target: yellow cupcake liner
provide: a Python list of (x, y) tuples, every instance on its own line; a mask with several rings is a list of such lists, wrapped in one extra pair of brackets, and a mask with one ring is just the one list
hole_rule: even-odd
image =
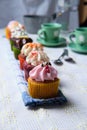
[(58, 92), (58, 88), (60, 81), (59, 79), (55, 79), (54, 81), (42, 82), (37, 82), (33, 80), (30, 78), (28, 78), (28, 90), (31, 97), (36, 98), (48, 98), (55, 97), (56, 96)]

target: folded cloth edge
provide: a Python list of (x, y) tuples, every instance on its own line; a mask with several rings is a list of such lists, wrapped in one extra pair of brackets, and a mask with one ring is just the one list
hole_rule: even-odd
[(22, 92), (22, 98), (25, 106), (35, 107), (36, 106), (49, 105), (53, 105), (58, 104), (56, 105), (61, 105), (67, 102), (67, 100), (65, 96), (64, 95), (60, 89), (58, 92), (58, 95), (56, 97), (44, 99), (36, 99), (31, 97), (27, 92), (27, 91)]

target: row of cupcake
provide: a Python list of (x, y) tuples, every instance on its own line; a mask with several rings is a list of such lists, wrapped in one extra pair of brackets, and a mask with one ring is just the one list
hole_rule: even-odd
[(28, 43), (24, 45), (23, 46), (21, 50), (21, 52), (18, 56), (19, 62), (20, 60), (20, 69), (24, 70), (25, 78), (27, 80), (29, 76), (29, 71), (35, 67), (36, 66), (43, 63), (44, 62), (49, 62), (49, 58), (45, 52), (43, 50), (43, 46), (41, 44), (32, 42), (33, 43)]
[(24, 25), (21, 24), (17, 21), (10, 21), (6, 27), (5, 30), (6, 38), (8, 39), (11, 46), (11, 49), (14, 53), (15, 58), (18, 59), (18, 56), (23, 45), (27, 43), (28, 42), (33, 42), (33, 40), (29, 37), (27, 32), (24, 26)]
[(28, 91), (30, 95), (34, 98), (47, 98), (56, 96), (58, 91), (59, 79), (58, 80), (57, 75), (58, 77), (56, 69), (51, 66), (49, 57), (47, 55), (44, 51), (43, 46), (41, 44), (32, 42), (33, 43), (28, 43), (24, 45), (23, 46), (21, 50), (21, 52), (18, 56), (18, 58), (20, 62), (20, 70), (21, 68), (24, 72), (25, 79), (28, 83)]
[[(11, 49), (14, 53), (15, 58), (19, 60), (20, 65), (20, 69), (24, 71), (24, 75), (25, 79), (28, 83), (28, 91), (31, 97), (36, 98), (48, 98), (56, 96), (58, 92), (59, 81), (57, 70), (51, 65), (50, 60), (46, 53), (45, 54), (43, 46), (39, 43), (34, 43), (32, 39), (28, 37), (27, 33), (23, 25), (22, 25), (16, 21), (11, 21), (6, 28), (6, 36), (9, 40), (11, 44)], [(28, 39), (29, 41), (25, 40)], [(25, 41), (27, 42), (22, 42)], [(20, 39), (20, 43), (19, 41)]]

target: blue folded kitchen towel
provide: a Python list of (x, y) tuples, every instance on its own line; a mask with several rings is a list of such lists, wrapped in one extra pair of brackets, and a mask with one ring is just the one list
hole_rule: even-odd
[(66, 98), (60, 90), (59, 89), (58, 94), (57, 96), (53, 98), (41, 99), (32, 98), (27, 92), (28, 91), (24, 91), (22, 94), (22, 96), (24, 103), (25, 106), (34, 107), (44, 105), (51, 105), (56, 104), (61, 105), (67, 102), (67, 99)]

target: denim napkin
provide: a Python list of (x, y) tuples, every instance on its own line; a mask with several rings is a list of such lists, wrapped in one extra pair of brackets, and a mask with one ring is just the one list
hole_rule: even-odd
[(47, 105), (51, 105), (56, 104), (61, 105), (67, 102), (67, 99), (66, 98), (61, 91), (62, 90), (59, 90), (58, 95), (56, 97), (52, 98), (44, 99), (40, 99), (32, 98), (27, 92), (27, 91), (22, 92), (22, 96), (24, 103), (25, 106), (36, 107), (36, 106)]

